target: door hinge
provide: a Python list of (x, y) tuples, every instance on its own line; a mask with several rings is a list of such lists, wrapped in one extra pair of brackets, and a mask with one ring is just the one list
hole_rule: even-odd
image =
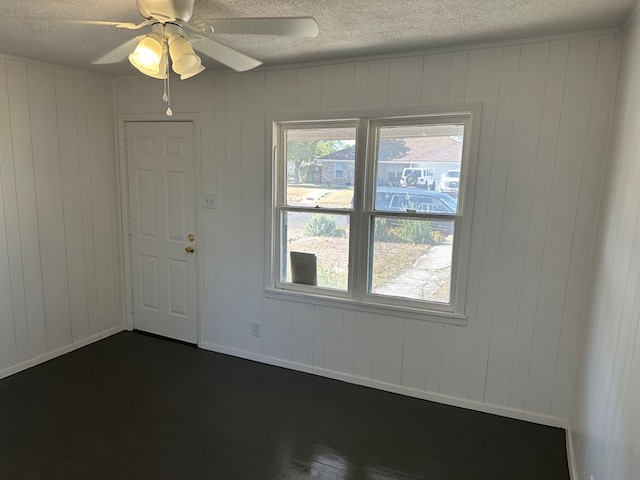
[(127, 153), (128, 151), (128, 143), (126, 138), (125, 137), (123, 144), (124, 148), (124, 152)]
[(131, 223), (129, 223), (131, 222), (127, 223), (127, 232), (130, 237), (131, 235)]
[(135, 313), (134, 310), (134, 302), (133, 293), (132, 291), (132, 295), (130, 307), (130, 311), (133, 315)]

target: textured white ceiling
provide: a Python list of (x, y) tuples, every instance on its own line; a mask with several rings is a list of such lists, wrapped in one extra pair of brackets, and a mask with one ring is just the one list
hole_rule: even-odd
[[(319, 22), (320, 34), (318, 38), (271, 37), (230, 35), (213, 35), (214, 39), (271, 65), (434, 48), (479, 41), (490, 41), (619, 26), (630, 13), (637, 0), (300, 0), (196, 0), (192, 19), (217, 18), (299, 16), (313, 16)], [(54, 20), (62, 18), (138, 22), (142, 20), (133, 0), (1, 0), (0, 5), (0, 52), (7, 54), (114, 75), (135, 74), (135, 69), (125, 61), (115, 65), (91, 65), (91, 61), (140, 33), (103, 26), (64, 24)], [(226, 68), (203, 57), (203, 62), (210, 69)]]

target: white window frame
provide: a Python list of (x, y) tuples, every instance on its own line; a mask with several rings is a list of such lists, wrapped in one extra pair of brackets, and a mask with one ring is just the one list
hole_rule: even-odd
[[(341, 112), (337, 114), (316, 113), (274, 115), (267, 118), (267, 147), (272, 154), (265, 186), (267, 192), (265, 233), (266, 237), (265, 295), (269, 297), (370, 312), (466, 325), (465, 304), (477, 152), (479, 147), (481, 103), (442, 106)], [(458, 214), (445, 218), (438, 216), (440, 220), (452, 220), (456, 223), (452, 255), (450, 304), (445, 304), (385, 296), (367, 292), (369, 251), (371, 247), (369, 220), (375, 216), (387, 216), (387, 212), (373, 210), (376, 173), (375, 151), (376, 147), (375, 128), (398, 125), (429, 124), (464, 124), (465, 131), (461, 167), (461, 177), (458, 201)], [(276, 150), (285, 141), (282, 126), (296, 128), (356, 127), (356, 153), (354, 177), (354, 209), (347, 209), (292, 207), (286, 206), (286, 161), (282, 152)], [(348, 292), (280, 281), (281, 244), (281, 214), (282, 210), (332, 214), (345, 214), (350, 216), (349, 271)], [(430, 215), (420, 213), (415, 218), (429, 219)]]

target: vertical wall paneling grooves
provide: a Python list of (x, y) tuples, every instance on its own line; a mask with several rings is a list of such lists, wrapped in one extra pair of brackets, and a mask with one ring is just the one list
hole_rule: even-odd
[(313, 361), (312, 365), (316, 367), (323, 368), (325, 367), (325, 340), (326, 332), (325, 334), (326, 322), (326, 309), (324, 306), (314, 305), (313, 328), (313, 343), (312, 347), (313, 355)]
[(0, 311), (0, 378), (118, 330), (122, 322), (116, 309), (120, 282), (117, 230), (116, 182), (114, 177), (116, 161), (113, 146), (113, 93), (110, 81), (61, 68), (37, 65), (25, 61), (0, 58), (0, 107), (4, 113), (0, 123)]
[(404, 330), (404, 323), (403, 319), (376, 314), (374, 321), (373, 349), (372, 368), (372, 379), (386, 383), (400, 385), (402, 381), (402, 365)]
[[(510, 163), (514, 124), (516, 120), (516, 104), (518, 96), (522, 53), (522, 47), (506, 47), (502, 53), (501, 72), (493, 150), (493, 156), (487, 208), (487, 218), (485, 222), (485, 235), (483, 245), (481, 279), (478, 302), (478, 323), (483, 320), (482, 324), (486, 327), (490, 342), (487, 351), (488, 357), (482, 359), (487, 365), (484, 395), (483, 399), (489, 403), (497, 403), (493, 389), (504, 388), (491, 382), (494, 377), (504, 382), (507, 378), (502, 378), (492, 370), (499, 362), (493, 363), (491, 359), (498, 355), (504, 355), (505, 345), (494, 337), (504, 334), (502, 327), (503, 321), (513, 326), (513, 319), (500, 316), (500, 311), (496, 312), (496, 304), (505, 299), (500, 296), (510, 279), (502, 277), (506, 272), (500, 271), (501, 253), (503, 226), (509, 212), (505, 211), (507, 204), (506, 198), (509, 180), (516, 181), (521, 179), (513, 171), (517, 166)], [(508, 370), (511, 366), (508, 361), (504, 366)], [(511, 239), (505, 239), (504, 244), (510, 243)], [(487, 281), (494, 277), (494, 282)]]
[(77, 123), (75, 96), (75, 73), (62, 71), (55, 73), (55, 91), (60, 159), (63, 210), (64, 214), (64, 234), (66, 246), (67, 277), (71, 331), (71, 339), (82, 339), (89, 336), (87, 298), (85, 273), (85, 262), (81, 182), (78, 151)]
[[(198, 104), (202, 104), (201, 113), (198, 118), (200, 130), (198, 137), (201, 144), (200, 152), (210, 152), (216, 149), (216, 143), (214, 136), (209, 133), (215, 130), (216, 108), (216, 95), (211, 93), (215, 91), (215, 85), (214, 78), (210, 76), (197, 76), (191, 80), (191, 93), (190, 98), (192, 103), (189, 107), (190, 112), (199, 110)], [(198, 273), (203, 280), (203, 284), (217, 286), (217, 260), (218, 256), (211, 246), (217, 245), (215, 222), (217, 215), (217, 210), (206, 209), (201, 213), (212, 221), (201, 222), (202, 229), (197, 240), (198, 246), (209, 245), (209, 251), (199, 250), (198, 255), (201, 260), (202, 270)], [(207, 318), (207, 322), (201, 322), (200, 341), (215, 341), (217, 329), (218, 314), (216, 309), (217, 299), (211, 295), (201, 292), (202, 296), (201, 307), (202, 317)], [(201, 192), (211, 193), (216, 192), (216, 182), (217, 172), (215, 162), (201, 162)], [(199, 205), (198, 198), (195, 205)]]
[[(226, 144), (224, 140), (226, 132), (225, 116), (226, 112), (225, 105), (225, 78), (217, 75), (214, 79), (214, 130), (215, 134), (214, 148), (213, 152), (202, 152), (203, 173), (207, 172), (204, 164), (209, 163), (215, 164), (216, 176), (215, 180), (203, 178), (203, 185), (215, 182), (215, 189), (217, 204), (215, 215), (215, 224), (208, 222), (205, 216), (205, 228), (207, 232), (212, 228), (216, 246), (212, 250), (216, 258), (217, 268), (215, 274), (217, 289), (211, 296), (217, 300), (215, 307), (214, 320), (211, 324), (211, 338), (218, 343), (222, 343), (222, 319), (228, 316), (227, 311), (227, 295), (228, 287), (226, 279), (226, 272), (227, 264), (225, 260), (227, 248), (226, 225), (227, 202), (226, 195), (227, 188), (226, 179)], [(205, 296), (212, 293), (209, 289), (211, 284), (204, 284)], [(207, 314), (205, 308), (205, 318), (209, 318)], [(205, 160), (210, 157), (209, 162)]]
[(227, 172), (226, 211), (227, 259), (225, 280), (227, 284), (227, 290), (226, 301), (230, 303), (225, 317), (221, 318), (226, 334), (226, 341), (230, 346), (241, 347), (241, 329), (243, 309), (242, 286), (242, 271), (243, 260), (242, 243), (243, 233), (248, 236), (248, 232), (242, 232), (242, 222), (244, 214), (242, 210), (243, 181), (242, 176), (242, 158), (243, 140), (249, 132), (241, 132), (241, 115), (242, 93), (241, 76), (236, 74), (227, 74), (225, 78), (225, 101), (226, 133), (224, 139), (226, 146), (226, 156), (225, 160)]
[(324, 358), (324, 368), (335, 371), (342, 371), (342, 363), (343, 343), (344, 313), (343, 309), (333, 308), (327, 308), (325, 318)]
[[(447, 103), (449, 96), (450, 81), (452, 57), (450, 54), (438, 54), (424, 57), (422, 77), (421, 100), (421, 105), (438, 105)], [(474, 52), (471, 52), (470, 58), (474, 56)], [(475, 81), (469, 84), (474, 85)], [(478, 85), (482, 85), (481, 81)]]
[[(574, 245), (572, 249), (561, 333), (556, 368), (551, 409), (552, 414), (569, 410), (572, 399), (574, 382), (564, 382), (568, 374), (576, 371), (579, 346), (579, 338), (574, 332), (580, 329), (580, 313), (587, 298), (587, 286), (583, 280), (588, 277), (592, 263), (580, 260), (593, 253), (595, 234), (593, 227), (597, 220), (598, 198), (588, 192), (601, 192), (602, 177), (603, 171), (601, 159), (606, 155), (605, 149), (610, 125), (610, 118), (597, 115), (590, 115), (587, 134), (579, 197), (573, 239)], [(617, 81), (618, 43), (616, 38), (607, 37), (600, 39), (591, 107), (591, 112), (598, 112), (611, 102), (614, 95)]]
[(388, 106), (395, 107), (420, 105), (422, 93), (422, 81), (421, 77), (424, 67), (424, 57), (408, 57), (392, 60), (389, 65), (389, 91)]
[[(485, 399), (488, 403), (508, 405), (510, 381), (512, 377), (513, 360), (519, 302), (522, 283), (526, 245), (539, 137), (540, 121), (545, 88), (546, 72), (548, 61), (548, 45), (538, 44), (522, 47), (517, 82), (521, 87), (516, 95), (513, 130), (508, 156), (510, 160), (504, 202), (504, 220), (501, 226), (497, 264), (498, 284), (496, 288), (491, 333), (490, 353), (487, 371), (487, 381)], [(535, 75), (539, 70), (543, 75)]]
[(296, 363), (309, 365), (313, 364), (313, 306), (305, 303), (293, 303), (292, 308), (292, 345), (291, 360)]
[(449, 80), (448, 103), (460, 103), (464, 101), (465, 95), (466, 85), (469, 78), (468, 73), (468, 52), (457, 52), (451, 55), (451, 67)]
[(0, 58), (0, 110), (8, 113), (0, 118), (0, 188), (2, 195), (0, 201), (4, 215), (0, 220), (0, 272), (0, 308), (6, 320), (0, 323), (0, 370), (25, 360), (29, 358), (28, 337), (24, 299), (24, 286), (22, 278), (22, 268), (19, 255), (20, 247), (15, 178), (11, 137), (11, 126), (10, 122), (6, 62)]
[(342, 372), (350, 375), (354, 375), (355, 343), (355, 311), (345, 310), (341, 313), (343, 313), (342, 337), (341, 342), (342, 346), (341, 359), (341, 364)]
[(121, 239), (122, 215), (120, 206), (119, 173), (119, 167), (117, 159), (116, 129), (113, 84), (112, 79), (104, 79), (103, 83), (104, 89), (102, 96), (105, 107), (105, 117), (107, 124), (105, 131), (107, 142), (107, 153), (108, 159), (115, 159), (107, 162), (109, 174), (108, 181), (110, 204), (111, 232), (111, 239), (114, 248), (111, 253), (114, 273), (112, 279), (115, 302), (115, 312), (111, 324), (112, 328), (117, 328), (126, 322), (126, 318), (120, 318), (126, 314), (124, 309), (123, 253), (123, 247)]
[[(126, 101), (123, 99), (115, 102), (118, 108), (122, 104), (128, 103), (128, 113), (149, 113), (148, 102), (148, 92), (150, 85), (159, 83), (146, 80), (145, 77), (137, 76), (128, 80), (128, 90), (127, 88), (128, 97)], [(118, 88), (117, 94), (121, 95), (125, 92)]]
[[(573, 234), (585, 152), (584, 148), (592, 101), (586, 102), (585, 98), (592, 99), (598, 48), (598, 38), (575, 39), (570, 42), (565, 87), (556, 156), (556, 163), (551, 187), (550, 200), (552, 207), (549, 211), (539, 294), (525, 408), (540, 411), (550, 411), (553, 382), (549, 380), (555, 369), (569, 267), (569, 262), (573, 245)], [(569, 186), (562, 179), (574, 174), (576, 180)], [(560, 283), (556, 282), (559, 278), (564, 280)], [(588, 255), (583, 260), (588, 261)]]
[[(360, 78), (356, 77), (356, 93), (363, 89), (366, 95), (363, 105), (358, 105), (363, 108), (375, 108), (388, 106), (389, 94), (390, 68), (391, 60), (378, 60), (369, 62), (364, 64), (367, 68), (367, 76)], [(358, 63), (357, 67), (364, 65)], [(363, 70), (357, 69), (356, 72)]]
[(7, 85), (9, 97), (9, 108), (11, 123), (11, 130), (18, 210), (23, 279), (29, 343), (30, 358), (38, 357), (48, 352), (40, 255), (38, 225), (31, 135), (31, 125), (29, 113), (29, 98), (27, 86), (27, 64), (7, 59)]
[(92, 182), (89, 161), (89, 138), (87, 120), (86, 76), (78, 74), (75, 79), (77, 130), (77, 148), (78, 152), (81, 193), (82, 220), (85, 264), (85, 277), (87, 299), (86, 300), (88, 313), (87, 318), (89, 334), (93, 335), (100, 332), (98, 317), (96, 271), (93, 220), (93, 203)]
[[(164, 81), (157, 81), (155, 82), (148, 82), (146, 85), (146, 98), (147, 96), (146, 109), (147, 113), (165, 114), (167, 107), (167, 103), (163, 100), (164, 88)], [(171, 91), (172, 109), (178, 105), (183, 106), (175, 102), (175, 97), (174, 92)], [(173, 84), (180, 82), (172, 82), (171, 86), (173, 91)]]
[(354, 375), (366, 378), (372, 378), (373, 358), (374, 324), (374, 318), (373, 314), (361, 312), (356, 312), (356, 321), (355, 325), (356, 333), (354, 345)]
[(96, 260), (98, 317), (100, 329), (105, 330), (115, 325), (117, 321), (117, 305), (115, 283), (117, 263), (114, 259), (113, 223), (112, 200), (111, 184), (113, 175), (109, 156), (112, 146), (108, 132), (112, 125), (108, 117), (107, 99), (105, 93), (106, 83), (104, 79), (93, 77), (86, 77), (88, 116), (89, 138), (89, 161), (92, 183), (93, 203), (94, 244)]
[[(492, 156), (496, 133), (497, 107), (500, 90), (500, 76), (503, 54), (503, 48), (477, 50), (469, 53), (467, 72), (475, 80), (466, 84), (465, 102), (483, 101), (483, 105), (481, 129), (478, 152), (480, 159)], [(467, 293), (467, 311), (472, 312), (477, 310), (480, 301), (479, 290), (487, 287), (481, 280), (481, 268), (483, 260), (484, 239), (487, 232), (486, 224), (489, 213), (488, 204), (492, 166), (490, 162), (479, 162), (476, 174), (476, 189), (474, 199), (474, 226), (472, 234)], [(486, 378), (488, 349), (490, 334), (489, 322), (478, 322), (470, 317), (468, 325), (473, 329), (473, 339), (470, 383), (468, 387), (468, 397), (472, 400), (481, 402), (484, 397)], [(449, 64), (440, 55), (436, 61), (442, 68), (448, 80)], [(441, 87), (439, 98), (448, 98), (448, 91)], [(427, 391), (429, 391), (429, 381), (427, 377)], [(436, 386), (435, 379), (432, 385)]]
[(56, 113), (54, 69), (46, 67), (27, 65), (31, 120), (33, 157), (40, 249), (48, 349), (55, 350), (71, 343), (71, 326), (69, 322), (69, 294), (68, 290), (63, 206), (59, 148)]
[[(566, 317), (563, 322), (559, 350), (556, 384), (574, 360), (578, 370), (576, 385), (572, 398), (571, 432), (579, 478), (638, 478), (640, 473), (640, 362), (640, 229), (638, 222), (640, 211), (640, 163), (638, 159), (640, 148), (640, 62), (636, 53), (640, 47), (640, 20), (636, 9), (623, 32), (620, 76), (605, 167), (598, 170), (594, 158), (598, 153), (592, 143), (602, 134), (602, 120), (592, 114), (604, 100), (601, 93), (595, 94), (592, 104), (582, 176), (585, 184), (593, 184), (596, 175), (605, 176), (598, 218), (592, 269), (588, 295), (572, 282), (567, 285), (567, 303), (565, 311), (586, 300), (587, 308), (584, 317), (580, 353), (576, 361), (567, 353), (579, 349), (567, 331), (572, 328)], [(594, 87), (595, 92), (613, 91), (616, 77), (604, 73), (610, 62), (617, 58), (617, 45), (603, 38), (600, 43)], [(590, 249), (595, 235), (584, 226), (593, 220), (589, 201), (579, 198), (575, 235), (584, 237), (580, 249)], [(561, 408), (569, 394), (554, 387), (552, 409)], [(574, 262), (572, 251), (571, 266)]]
[(348, 64), (330, 65), (322, 67), (321, 98), (321, 110), (333, 111), (353, 108), (354, 84), (354, 64)]
[[(242, 103), (240, 133), (243, 137), (248, 134), (252, 136), (252, 141), (242, 141), (242, 175), (242, 198), (240, 206), (242, 213), (242, 232), (254, 230), (264, 232), (264, 179), (265, 162), (255, 162), (255, 158), (260, 158), (264, 153), (265, 78), (263, 73), (252, 73), (241, 77), (241, 91)], [(246, 336), (243, 332), (251, 331), (251, 322), (262, 322), (263, 302), (262, 294), (264, 274), (263, 267), (264, 238), (259, 235), (242, 235), (242, 307), (238, 325), (243, 350), (260, 353), (260, 339), (252, 335)]]
[(297, 100), (296, 107), (298, 111), (320, 111), (321, 107), (322, 85), (322, 71), (321, 67), (312, 67), (308, 68), (303, 68), (298, 70), (297, 81)]
[[(573, 379), (577, 365), (577, 346), (595, 230), (594, 213), (600, 194), (607, 124), (611, 109), (619, 39), (613, 32), (558, 41), (543, 40), (501, 47), (307, 67), (292, 67), (240, 74), (216, 73), (192, 83), (190, 90), (180, 93), (195, 114), (211, 119), (202, 123), (203, 185), (217, 195), (217, 209), (204, 212), (205, 285), (204, 346), (254, 358), (286, 362), (304, 369), (319, 369), (350, 378), (422, 392), (546, 417), (565, 418), (569, 415)], [(271, 164), (271, 152), (265, 152), (266, 115), (279, 113), (330, 112), (393, 107), (462, 103), (482, 102), (468, 273), (465, 326), (428, 322), (324, 305), (265, 297), (264, 201), (269, 198), (264, 181)], [(150, 81), (135, 77), (115, 80), (116, 113), (147, 113), (151, 103), (147, 94)], [(261, 322), (261, 337), (252, 336), (251, 322)]]
[(525, 252), (524, 266), (514, 352), (514, 364), (511, 376), (509, 403), (512, 408), (523, 409), (525, 404), (527, 381), (531, 358), (533, 337), (540, 284), (544, 245), (547, 232), (547, 219), (550, 207), (550, 195), (556, 160), (555, 154), (558, 138), (567, 61), (568, 43), (563, 41), (550, 44), (545, 89), (545, 95), (542, 111), (533, 192), (527, 230), (527, 244)]
[[(11, 289), (11, 280), (9, 267), (6, 217), (4, 215), (0, 217), (0, 311), (8, 319), (0, 323), (0, 370), (17, 363), (17, 345), (15, 331), (15, 322), (13, 312)], [(4, 190), (0, 182), (0, 212), (4, 212)], [(2, 167), (0, 164), (0, 177), (2, 174)], [(0, 76), (4, 70), (0, 69)]]
[(412, 319), (405, 319), (404, 338), (403, 360), (402, 371), (402, 385), (419, 390), (425, 390), (426, 386), (426, 369), (425, 367), (428, 363), (428, 357), (429, 353), (426, 347), (428, 344), (429, 334), (428, 330), (431, 323)]
[(116, 111), (121, 114), (129, 113), (129, 108), (130, 104), (129, 99), (129, 79), (115, 79), (114, 82), (114, 93), (116, 105)]

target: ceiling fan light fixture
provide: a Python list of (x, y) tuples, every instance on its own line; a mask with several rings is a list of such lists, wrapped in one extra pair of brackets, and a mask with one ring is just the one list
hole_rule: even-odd
[(181, 80), (185, 80), (190, 78), (200, 73), (205, 70), (205, 66), (201, 65), (200, 66), (190, 72), (181, 74), (180, 77)]
[(159, 71), (157, 74), (153, 74), (147, 73), (148, 76), (156, 79), (160, 79), (165, 80), (168, 76), (168, 54), (163, 52), (159, 66)]
[(151, 33), (142, 39), (134, 51), (128, 57), (131, 64), (141, 72), (146, 75), (153, 76), (162, 73), (161, 66), (163, 54), (163, 40), (158, 34)]
[(191, 45), (182, 35), (174, 34), (168, 40), (170, 54), (174, 71), (180, 75), (187, 75), (192, 76), (200, 72), (200, 67), (202, 67), (200, 57), (196, 55)]

